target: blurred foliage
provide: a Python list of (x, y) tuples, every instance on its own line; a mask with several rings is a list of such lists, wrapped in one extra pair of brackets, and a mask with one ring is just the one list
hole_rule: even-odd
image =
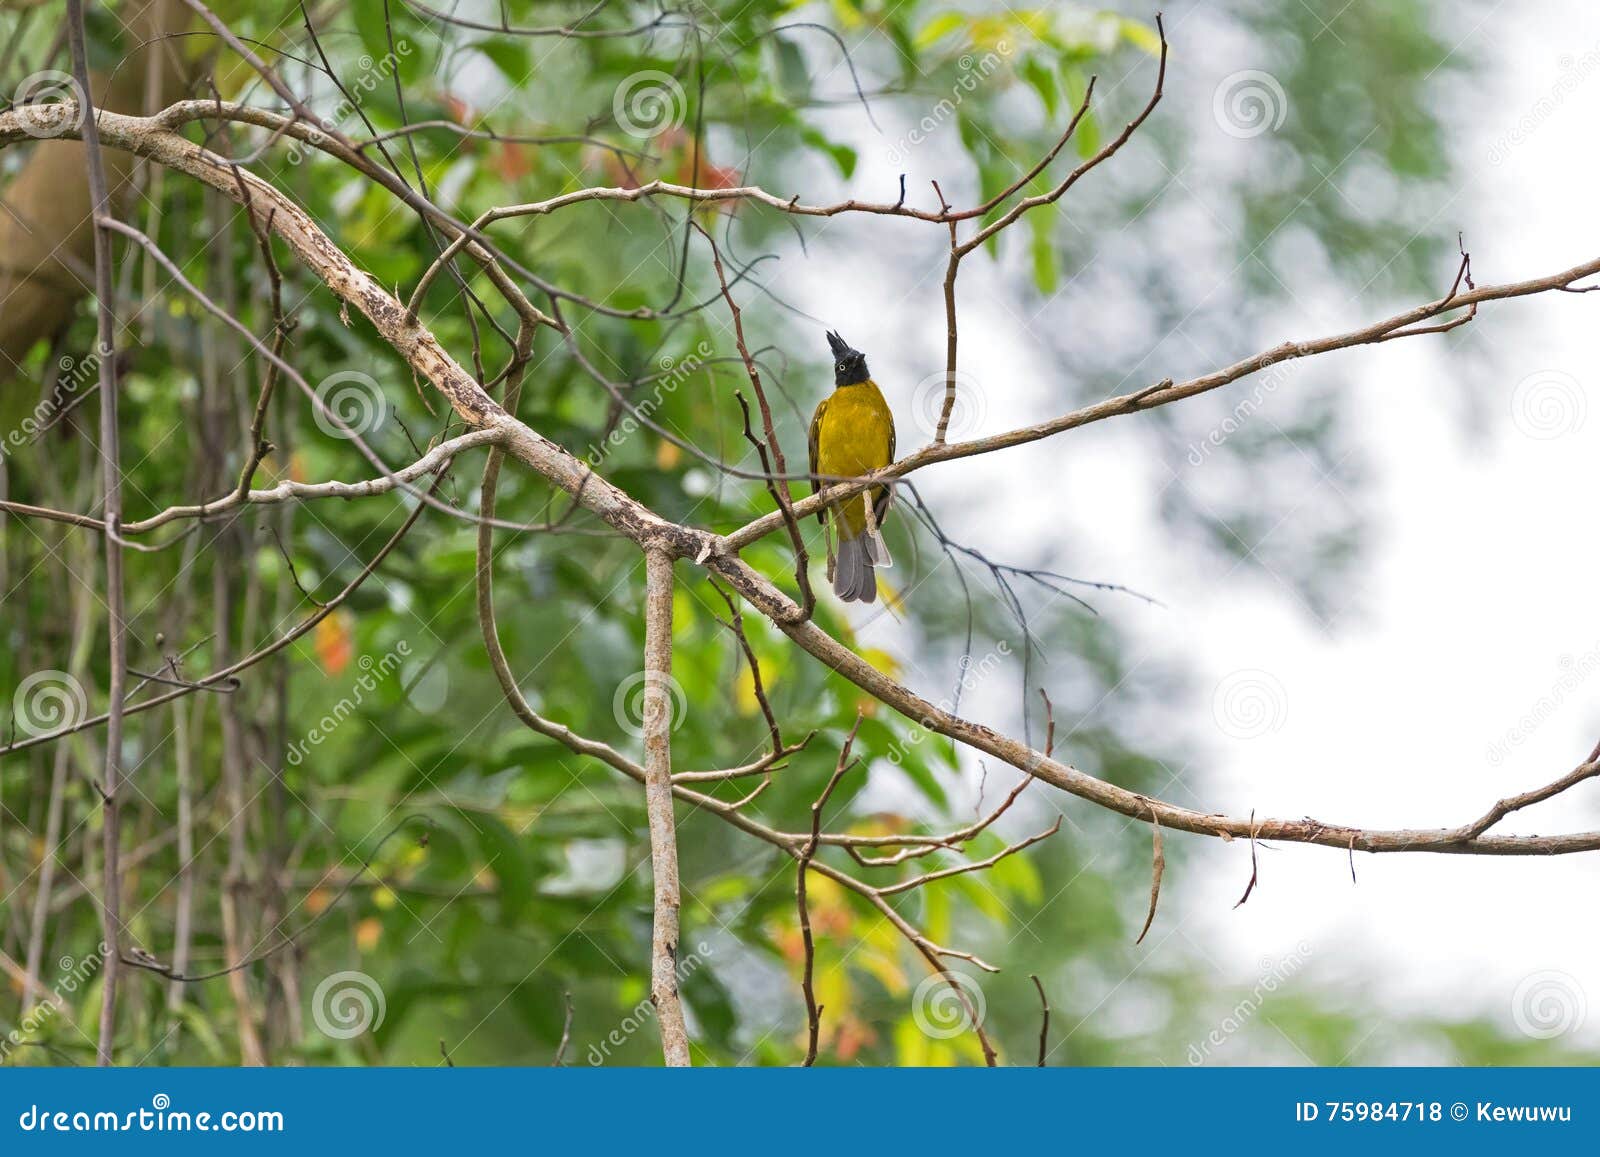
[[(439, 493), (467, 519), (429, 511), (374, 577), (312, 633), (251, 672), (235, 694), (200, 694), (129, 719), (126, 910), (133, 942), (169, 960), (184, 886), (194, 888), (192, 972), (222, 969), (221, 893), (241, 895), (254, 956), (245, 981), (275, 1063), (429, 1064), (549, 1064), (573, 1002), (569, 1063), (657, 1064), (647, 993), (650, 887), (642, 795), (631, 781), (523, 729), (505, 708), (479, 639), (473, 591), (476, 462), (460, 461)], [(1147, 14), (850, 0), (605, 7), (506, 0), (510, 23), (646, 33), (579, 39), (458, 28), (400, 0), (312, 8), (313, 45), (296, 11), (229, 1), (217, 11), (352, 137), (426, 124), (491, 129), (497, 140), (429, 127), (373, 145), (367, 154), (462, 215), (594, 185), (668, 180), (884, 199), (852, 184), (860, 153), (838, 116), (872, 117), (895, 139), (960, 92), (953, 122), (934, 126), (949, 198), (966, 204), (995, 192), (1049, 145), (1097, 70), (1103, 99), (1072, 146), (1087, 156), (1146, 99), (1157, 44)], [(496, 225), (493, 236), (522, 266), (605, 309), (562, 303), (585, 359), (699, 454), (637, 427), (548, 332), (540, 334), (519, 414), (666, 517), (729, 529), (768, 508), (763, 488), (717, 471), (718, 459), (752, 469), (730, 394), (743, 383), (700, 240), (687, 240), (681, 204), (587, 205)], [(1200, 314), (1251, 349), (1248, 310), (1288, 289), (1268, 241), (1288, 221), (1354, 286), (1425, 290), (1440, 273), (1440, 231), (1352, 206), (1324, 172), (1357, 154), (1401, 195), (1438, 181), (1448, 168), (1440, 127), (1422, 92), (1444, 48), (1421, 5), (1354, 6), (1329, 38), (1312, 8), (1293, 0), (1169, 12), (1176, 60), (1198, 58), (1221, 26), (1257, 39), (1292, 113), (1247, 169), (1206, 178), (1232, 224), (1220, 244), (1248, 274)], [(1134, 947), (1148, 888), (1148, 832), (1076, 806), (1062, 835), (998, 866), (896, 899), (932, 938), (994, 958), (1006, 970), (982, 986), (1004, 1063), (1032, 1063), (1039, 1019), (1030, 971), (1057, 1000), (1051, 1063), (1176, 1063), (1238, 1004), (1204, 962)], [(356, 576), (414, 503), (387, 498), (258, 509), (130, 559), (131, 665), (137, 672), (202, 673), (282, 633)], [(579, 732), (637, 751), (626, 690), (641, 666), (643, 573), (637, 553), (526, 473), (505, 471), (498, 515), (558, 529), (497, 536), (496, 591), (503, 642), (530, 703)], [(869, 660), (941, 696), (964, 652), (1056, 657), (1048, 683), (1077, 764), (1127, 787), (1160, 793), (1174, 780), (1162, 751), (1133, 729), (1140, 709), (1181, 685), (1181, 673), (1130, 666), (1113, 622), (1058, 599), (1027, 601), (1029, 636), (970, 563), (973, 617), (952, 566), (921, 567), (889, 600), (909, 637), (903, 653), (868, 647)], [(700, 1061), (793, 1064), (804, 1050), (792, 862), (713, 817), (682, 810), (684, 985)], [(1073, 212), (1041, 211), (992, 248), (1015, 298), (1058, 309), (1105, 293), (1130, 311), (1132, 333), (1165, 334), (1180, 313), (1172, 171), (1207, 164), (1209, 97), (1186, 100), (1175, 64), (1175, 97)], [(131, 518), (235, 477), (263, 364), (189, 300), (124, 249), (123, 443)], [(951, 744), (923, 736), (745, 616), (786, 739), (817, 733), (749, 813), (799, 831), (858, 710), (864, 764), (834, 796), (838, 828), (867, 833), (958, 826), (972, 817), (972, 786)], [(3, 951), (24, 958), (55, 781), (64, 819), (42, 959), (85, 958), (97, 940), (98, 742), (91, 729), (0, 764)], [(972, 1035), (924, 1032), (923, 964), (882, 917), (821, 877), (812, 878), (824, 1063), (981, 1063)], [(100, 560), (80, 530), (6, 519), (1, 687), (46, 669), (105, 686)], [(408, 294), (441, 243), (389, 194), (312, 150), (209, 122), (187, 130), (289, 190), (375, 278)], [(825, 376), (815, 332), (790, 320), (772, 258), (797, 255), (811, 226), (748, 206), (697, 210), (733, 264), (792, 461)], [(674, 673), (687, 698), (672, 741), (677, 768), (746, 763), (768, 742), (748, 670), (703, 577), (680, 566)], [(294, 363), (313, 385), (353, 368), (381, 383), (383, 407), (368, 436), (390, 464), (453, 427), (387, 347), (281, 251)], [(268, 334), (267, 284), (255, 239), (231, 205), (169, 174), (128, 209), (207, 291)], [(239, 1011), (226, 980), (179, 986), (137, 971), (127, 976), (118, 1057), (148, 1064), (236, 1064)], [(1225, 1060), (1276, 1055), (1282, 1033), (1310, 1060), (1382, 1059), (1354, 1011), (1319, 993), (1313, 972), (1295, 975)], [(9, 498), (79, 510), (95, 506), (92, 399), (5, 463)], [(258, 483), (370, 476), (350, 443), (324, 433), (301, 394), (280, 383)], [(447, 347), (491, 379), (504, 359), (508, 309), (467, 310), (460, 285), (439, 277), (420, 314)], [(1229, 470), (1277, 471), (1304, 449), (1332, 454), (1340, 419), (1328, 406), (1289, 429), (1228, 442)], [(92, 978), (6, 1058), (22, 1064), (87, 1060), (97, 992)], [(383, 992), (382, 1024), (348, 1040), (326, 1030), (318, 985), (346, 969), (368, 974)], [(1433, 1040), (1443, 1060), (1551, 1059), (1483, 1024), (1414, 1025), (1380, 1039)], [(1245, 519), (1275, 520), (1271, 494), (1224, 486), (1226, 507), (1167, 511), (1228, 551), (1249, 549)], [(1073, 334), (1054, 353), (1087, 398), (1126, 372), (1128, 342), (1085, 347)], [(273, 103), (258, 77), (205, 34), (186, 41), (225, 98)], [(1291, 570), (1310, 586), (1357, 546), (1349, 526), (1308, 526)], [(235, 821), (221, 783), (223, 710), (242, 720), (247, 810)], [(94, 331), (87, 309), (67, 334), (35, 351), (36, 388), (59, 358), (82, 359)], [(940, 548), (907, 512), (892, 528), (897, 555), (938, 561)], [(1038, 668), (1000, 667), (1038, 741)], [(780, 535), (747, 552), (751, 563), (793, 585)], [(187, 775), (196, 855), (181, 863), (176, 820)], [(646, 69), (672, 78), (639, 107), (619, 96)], [(1007, 831), (1019, 834), (1056, 807), (1036, 791)], [(818, 621), (853, 644), (852, 623), (824, 597)], [(485, 304), (497, 300), (488, 282), (463, 265), (464, 286)], [(3, 1027), (22, 1021), (17, 985), (0, 998)], [(28, 60), (44, 59), (52, 29), (27, 31)], [(1003, 846), (992, 834), (970, 848), (977, 859)]]

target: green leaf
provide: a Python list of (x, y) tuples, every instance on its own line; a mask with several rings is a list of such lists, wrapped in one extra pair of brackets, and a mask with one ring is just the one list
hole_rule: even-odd
[(830, 141), (817, 130), (807, 127), (801, 133), (803, 139), (810, 146), (826, 154), (831, 158), (843, 177), (847, 179), (852, 176), (856, 166), (858, 153), (853, 149)]
[(1021, 77), (1039, 96), (1044, 105), (1047, 118), (1054, 120), (1060, 103), (1060, 90), (1055, 77), (1051, 70), (1034, 56), (1029, 56), (1024, 59), (1020, 69)]
[(213, 1062), (218, 1065), (226, 1065), (237, 1059), (223, 1043), (203, 1010), (186, 1001), (177, 1008), (178, 1015), (187, 1030), (193, 1033)]
[(925, 48), (937, 42), (956, 30), (967, 27), (968, 18), (965, 14), (951, 11), (939, 14), (930, 19), (917, 33), (913, 42), (916, 48)]
[(729, 993), (716, 977), (707, 963), (696, 955), (680, 952), (680, 971), (686, 971), (692, 959), (696, 965), (692, 971), (688, 971), (683, 982), (684, 995), (692, 1010), (697, 1024), (719, 1044), (728, 1045), (737, 1026), (737, 1016)]
[(480, 848), (488, 868), (498, 879), (501, 917), (507, 924), (513, 923), (524, 908), (532, 895), (533, 878), (519, 840), (504, 823), (492, 816), (479, 813), (468, 816), (462, 813), (463, 820), (477, 828)]
[(777, 61), (777, 81), (779, 89), (787, 99), (801, 101), (809, 99), (811, 87), (809, 75), (801, 52), (795, 44), (781, 38), (775, 38), (774, 42)]
[(493, 38), (478, 42), (472, 46), (492, 62), (503, 75), (514, 84), (521, 84), (526, 80), (530, 71), (527, 46), (525, 42), (508, 38)]
[(1046, 205), (1034, 210), (1030, 215), (1032, 271), (1035, 285), (1041, 294), (1048, 296), (1056, 291), (1059, 281), (1059, 266), (1053, 236), (1054, 205)]

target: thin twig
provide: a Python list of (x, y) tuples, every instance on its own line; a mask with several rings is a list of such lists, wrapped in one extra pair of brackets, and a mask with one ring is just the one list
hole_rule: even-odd
[(565, 1010), (562, 1033), (552, 1060), (552, 1067), (562, 1067), (565, 1063), (565, 1053), (570, 1043), (574, 1012), (574, 1006), (571, 991), (563, 991)]
[(1158, 906), (1162, 881), (1165, 868), (1164, 845), (1159, 818), (1152, 813), (1152, 836), (1153, 840), (1152, 861), (1152, 878), (1147, 916), (1146, 920), (1135, 942), (1136, 946), (1141, 943), (1152, 926)]
[(1034, 974), (1029, 975), (1037, 991), (1041, 1005), (1041, 1023), (1039, 1037), (1037, 1067), (1041, 1068), (1045, 1067), (1046, 1063), (1048, 1044), (1048, 1035), (1051, 1011), (1049, 1003), (1043, 986), (1038, 976)]

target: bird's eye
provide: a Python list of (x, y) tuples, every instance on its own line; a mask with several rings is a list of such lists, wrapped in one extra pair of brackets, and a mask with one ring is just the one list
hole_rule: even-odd
[(841, 361), (841, 362), (836, 363), (836, 371), (843, 371), (845, 368), (845, 363)]

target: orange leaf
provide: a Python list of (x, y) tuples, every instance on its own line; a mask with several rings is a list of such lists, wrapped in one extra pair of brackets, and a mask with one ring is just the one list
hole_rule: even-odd
[(354, 652), (353, 628), (349, 616), (341, 611), (337, 611), (318, 622), (315, 630), (315, 650), (317, 658), (325, 673), (331, 676), (340, 674), (349, 664)]
[(500, 142), (491, 157), (491, 164), (495, 172), (508, 183), (517, 184), (531, 172), (532, 166), (529, 158), (531, 150), (525, 145), (515, 142)]

